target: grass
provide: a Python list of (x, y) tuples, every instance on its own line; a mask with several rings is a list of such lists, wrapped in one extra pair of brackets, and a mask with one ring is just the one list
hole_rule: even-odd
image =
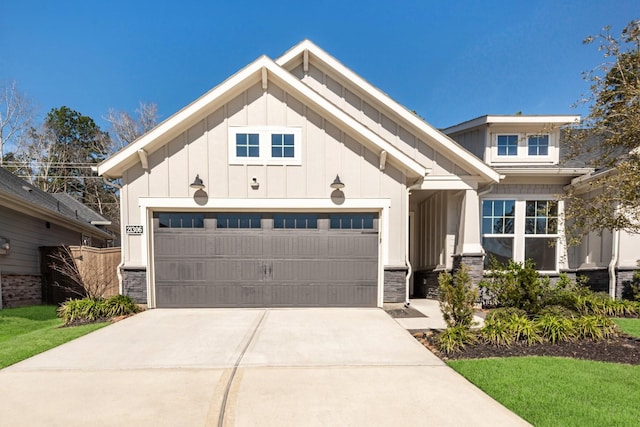
[(618, 426), (637, 425), (640, 415), (640, 366), (550, 357), (514, 357), (471, 360), (448, 361), (450, 366), (502, 404), (535, 426)]
[(57, 306), (33, 306), (29, 307), (6, 309), (0, 310), (0, 369), (8, 366), (74, 339), (105, 326), (110, 323), (91, 324), (75, 327), (61, 328), (62, 322), (56, 315)]
[(622, 329), (622, 331), (629, 335), (640, 338), (640, 318), (617, 318), (612, 320)]

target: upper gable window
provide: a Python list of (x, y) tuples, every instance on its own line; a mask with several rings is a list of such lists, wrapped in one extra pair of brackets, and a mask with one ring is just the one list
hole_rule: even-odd
[(541, 133), (497, 133), (492, 135), (491, 154), (491, 162), (497, 164), (514, 164), (518, 163), (522, 164), (533, 163), (557, 163), (557, 148), (554, 144), (551, 134)]
[(549, 153), (549, 135), (530, 135), (527, 140), (528, 150), (528, 156), (547, 156)]
[(498, 156), (516, 156), (518, 149), (518, 135), (498, 135), (497, 142), (497, 152)]
[(301, 128), (275, 127), (230, 127), (229, 132), (229, 164), (260, 164), (301, 165)]

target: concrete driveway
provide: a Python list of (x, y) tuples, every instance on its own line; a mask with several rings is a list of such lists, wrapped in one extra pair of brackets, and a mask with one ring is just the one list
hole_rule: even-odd
[(381, 309), (154, 309), (127, 319), (0, 371), (0, 418), (5, 426), (107, 426), (122, 425), (151, 426), (387, 426), (463, 425), (510, 426), (527, 424), (445, 366)]

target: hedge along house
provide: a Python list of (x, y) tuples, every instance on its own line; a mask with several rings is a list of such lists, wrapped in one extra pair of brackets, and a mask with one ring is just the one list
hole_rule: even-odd
[(98, 166), (98, 173), (108, 179), (122, 178), (121, 201), (122, 246), (121, 291), (153, 307), (345, 306), (381, 306), (386, 302), (406, 302), (411, 290), (412, 260), (420, 265), (443, 265), (451, 268), (457, 261), (473, 265), (476, 278), (482, 274), (482, 250), (480, 238), (478, 190), (499, 181), (499, 173), (361, 78), (308, 40), (302, 42), (275, 61), (262, 56)]

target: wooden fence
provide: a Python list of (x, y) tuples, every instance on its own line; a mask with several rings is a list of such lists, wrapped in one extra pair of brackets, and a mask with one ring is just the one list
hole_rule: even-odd
[[(59, 304), (71, 298), (80, 298), (85, 294), (83, 287), (89, 287), (93, 293), (106, 297), (115, 295), (119, 292), (117, 269), (121, 259), (121, 251), (120, 247), (108, 248), (96, 248), (85, 246), (70, 246), (67, 253), (63, 247), (41, 247), (42, 297), (43, 303), (50, 304)], [(58, 259), (61, 253), (68, 258), (69, 252), (72, 257), (71, 261), (76, 268), (77, 274), (76, 280), (54, 268), (52, 264), (59, 265), (63, 263)], [(77, 283), (79, 281), (83, 282), (83, 286)]]

